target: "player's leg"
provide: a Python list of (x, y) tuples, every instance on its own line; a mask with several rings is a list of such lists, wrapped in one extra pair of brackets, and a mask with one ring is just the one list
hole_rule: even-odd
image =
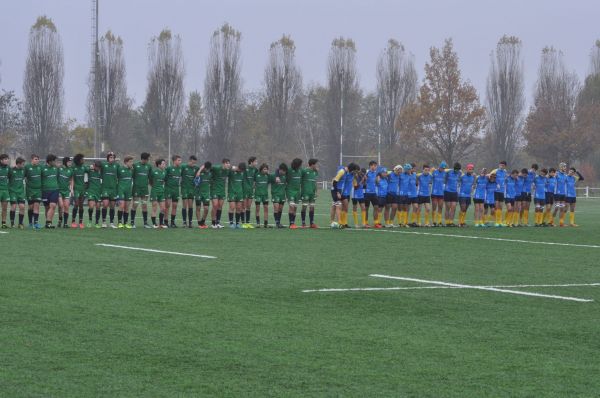
[(8, 228), (6, 222), (7, 224), (7, 214), (9, 202), (8, 200), (2, 200), (0, 203), (1, 208), (2, 212), (1, 220), (3, 229)]
[(235, 206), (235, 202), (231, 199), (229, 199), (229, 209), (228, 214), (229, 224), (230, 228), (235, 228), (234, 219)]
[(569, 204), (569, 224), (571, 227), (575, 227), (579, 226), (575, 223), (576, 200), (576, 198), (569, 198), (570, 203)]
[(236, 228), (241, 228), (241, 223), (243, 223), (243, 216), (245, 219), (245, 210), (244, 201), (242, 200), (238, 200), (240, 201), (235, 202), (236, 208), (236, 213), (235, 217), (236, 221)]
[(295, 222), (296, 208), (296, 199), (298, 198), (292, 197), (291, 197), (288, 203), (288, 216), (290, 225), (288, 226), (292, 229), (296, 228)]
[(113, 228), (117, 228), (115, 224), (114, 225), (115, 212), (116, 200), (115, 202), (114, 196), (109, 199), (109, 213), (110, 227)]
[(302, 228), (306, 228), (306, 217), (307, 209), (308, 205), (305, 200), (302, 201), (301, 216)]
[[(263, 211), (264, 223), (264, 227), (267, 228), (269, 227), (268, 222), (268, 200), (267, 202), (266, 199), (263, 202)], [(258, 215), (258, 212), (257, 213)]]
[[(431, 227), (431, 212), (432, 214), (431, 208), (431, 204), (427, 201), (424, 204), (425, 211), (425, 215), (424, 222), (425, 227)], [(425, 200), (428, 200), (430, 198), (426, 197), (425, 196)]]
[(175, 223), (179, 199), (178, 195), (174, 194), (176, 195), (171, 197), (171, 204), (170, 223), (170, 227), (172, 228), (176, 228), (177, 226)]
[[(62, 208), (61, 206), (62, 216), (63, 228), (68, 228), (68, 221), (70, 205), (70, 197), (65, 195), (62, 199)], [(74, 222), (74, 217), (73, 220)]]

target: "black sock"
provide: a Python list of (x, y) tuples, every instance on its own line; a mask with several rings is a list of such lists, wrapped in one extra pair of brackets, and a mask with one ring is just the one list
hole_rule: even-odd
[(234, 213), (233, 212), (229, 212), (228, 215), (230, 225), (231, 223), (232, 225), (234, 217), (233, 215)]
[(28, 209), (28, 219), (30, 224), (33, 224), (34, 223), (33, 218), (33, 209)]
[(188, 209), (188, 224), (191, 224), (193, 220), (193, 209), (194, 208), (190, 207)]
[(78, 207), (79, 206), (75, 205), (72, 210), (72, 219), (74, 222), (78, 211)]
[(174, 224), (175, 222), (176, 215), (173, 215), (172, 213), (171, 218), (171, 224)]
[(93, 214), (93, 208), (88, 208), (88, 214), (90, 224), (92, 222)]
[(294, 214), (290, 213), (288, 213), (289, 221), (290, 225), (293, 224), (294, 224)]
[(239, 224), (242, 217), (242, 214), (236, 212), (235, 216), (236, 224)]
[[(68, 212), (64, 212), (63, 215), (63, 221), (64, 225), (67, 225), (68, 221), (69, 212), (68, 214)], [(73, 220), (75, 219), (73, 216)]]
[(120, 223), (121, 223), (121, 222), (123, 215), (123, 211), (119, 210), (118, 209), (117, 216), (117, 222)]
[(245, 214), (243, 210), (240, 214), (239, 212), (239, 217), (236, 217), (242, 222), (240, 223), (245, 223)]
[[(148, 212), (146, 211), (142, 211), (143, 218), (143, 222), (146, 226), (147, 223), (148, 217)], [(132, 220), (133, 222), (134, 218), (132, 215)]]
[(37, 224), (39, 220), (39, 213), (33, 213), (33, 216), (34, 224)]
[(159, 224), (162, 225), (163, 225), (164, 221), (164, 213), (161, 212), (159, 215)]
[(260, 223), (260, 216), (258, 215), (256, 215), (256, 222), (258, 226)]
[(15, 225), (14, 224), (15, 219), (16, 211), (11, 210), (10, 213), (10, 221), (11, 225)]
[(107, 209), (106, 208), (102, 208), (101, 212), (102, 216), (102, 222), (104, 223), (106, 220)]
[(95, 223), (98, 224), (100, 219), (101, 211), (100, 209), (96, 209), (95, 218)]
[(84, 210), (82, 205), (78, 207), (78, 218), (80, 223), (84, 222), (83, 221), (83, 218)]
[(245, 213), (246, 223), (250, 223), (251, 212), (250, 210), (246, 210)]
[(216, 218), (217, 225), (218, 224), (219, 224), (221, 219), (222, 213), (222, 209), (220, 209), (216, 211), (217, 220)]
[(301, 218), (303, 226), (305, 224), (306, 214), (306, 209), (302, 209), (301, 212)]
[(22, 225), (23, 223), (24, 218), (24, 214), (20, 213), (19, 214), (19, 225)]
[(156, 225), (156, 217), (154, 216), (151, 217), (152, 223), (154, 225)]
[(309, 211), (309, 218), (311, 226), (313, 223), (314, 225), (314, 214), (315, 216), (314, 210), (312, 207)]
[(133, 210), (130, 211), (131, 215), (131, 225), (134, 225), (135, 224), (136, 210), (131, 209)]
[(127, 212), (123, 212), (123, 223), (126, 224), (127, 224), (129, 216), (129, 213)]
[(181, 211), (183, 223), (186, 224), (187, 222), (187, 210), (186, 208), (182, 208)]
[(110, 222), (111, 224), (114, 223), (115, 210), (114, 208), (110, 208), (109, 211)]

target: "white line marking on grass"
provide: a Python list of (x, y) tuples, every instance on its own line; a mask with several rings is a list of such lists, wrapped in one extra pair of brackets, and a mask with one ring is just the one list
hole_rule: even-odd
[(8, 234), (8, 232), (2, 231), (0, 231), (0, 234)]
[(159, 250), (134, 247), (125, 246), (109, 244), (99, 243), (95, 246), (99, 246), (116, 248), (148, 252), (157, 253), (185, 256), (204, 258), (211, 259), (215, 259), (218, 257), (213, 256), (196, 254), (176, 252)]
[[(434, 289), (465, 289), (465, 287), (453, 286), (415, 286), (411, 287), (378, 287), (356, 288), (334, 288), (310, 289), (302, 290), (303, 293), (322, 292), (335, 292), (358, 291), (386, 291), (411, 290)], [(491, 288), (517, 288), (540, 287), (577, 287), (600, 286), (600, 283), (582, 283), (580, 284), (533, 284), (511, 285), (478, 286), (478, 287)]]
[(491, 237), (479, 236), (438, 233), (427, 232), (405, 231), (395, 231), (371, 229), (347, 229), (351, 231), (380, 232), (421, 235), (436, 236), (460, 238), (471, 239), (477, 239), (499, 241), (534, 244), (564, 246), (588, 248), (596, 248), (600, 249), (600, 245), (580, 244), (553, 242), (534, 241), (515, 239)]
[(596, 286), (600, 286), (600, 283), (580, 283), (576, 284), (532, 284), (512, 285), (508, 285), (486, 286), (482, 287), (505, 288), (517, 288), (540, 287), (577, 287)]
[(553, 295), (513, 290), (509, 290), (500, 288), (481, 286), (468, 285), (439, 281), (435, 281), (412, 278), (394, 276), (377, 274), (371, 274), (368, 276), (389, 279), (400, 280), (424, 283), (443, 286), (457, 287), (469, 289), (481, 290), (520, 295), (538, 297), (557, 299), (569, 301), (586, 302), (592, 302), (592, 299), (585, 299), (572, 297)]

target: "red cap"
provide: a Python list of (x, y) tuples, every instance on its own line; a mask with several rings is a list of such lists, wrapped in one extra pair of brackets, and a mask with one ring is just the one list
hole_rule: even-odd
[(466, 165), (467, 169), (472, 169), (470, 170), (474, 169), (474, 164), (470, 163)]

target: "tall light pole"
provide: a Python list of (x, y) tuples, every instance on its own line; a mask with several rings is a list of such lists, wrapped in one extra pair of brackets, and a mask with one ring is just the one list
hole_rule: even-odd
[(343, 165), (343, 121), (344, 99), (344, 70), (342, 67), (341, 71), (340, 88), (340, 161), (339, 165)]
[(381, 94), (379, 94), (378, 97), (378, 164), (381, 164)]
[(99, 26), (98, 28), (99, 12), (99, 0), (92, 0), (92, 64), (93, 84), (94, 124), (94, 157), (98, 158), (99, 154), (98, 147), (98, 131), (100, 127), (100, 119), (99, 82), (98, 72), (99, 64), (99, 50), (98, 35)]

